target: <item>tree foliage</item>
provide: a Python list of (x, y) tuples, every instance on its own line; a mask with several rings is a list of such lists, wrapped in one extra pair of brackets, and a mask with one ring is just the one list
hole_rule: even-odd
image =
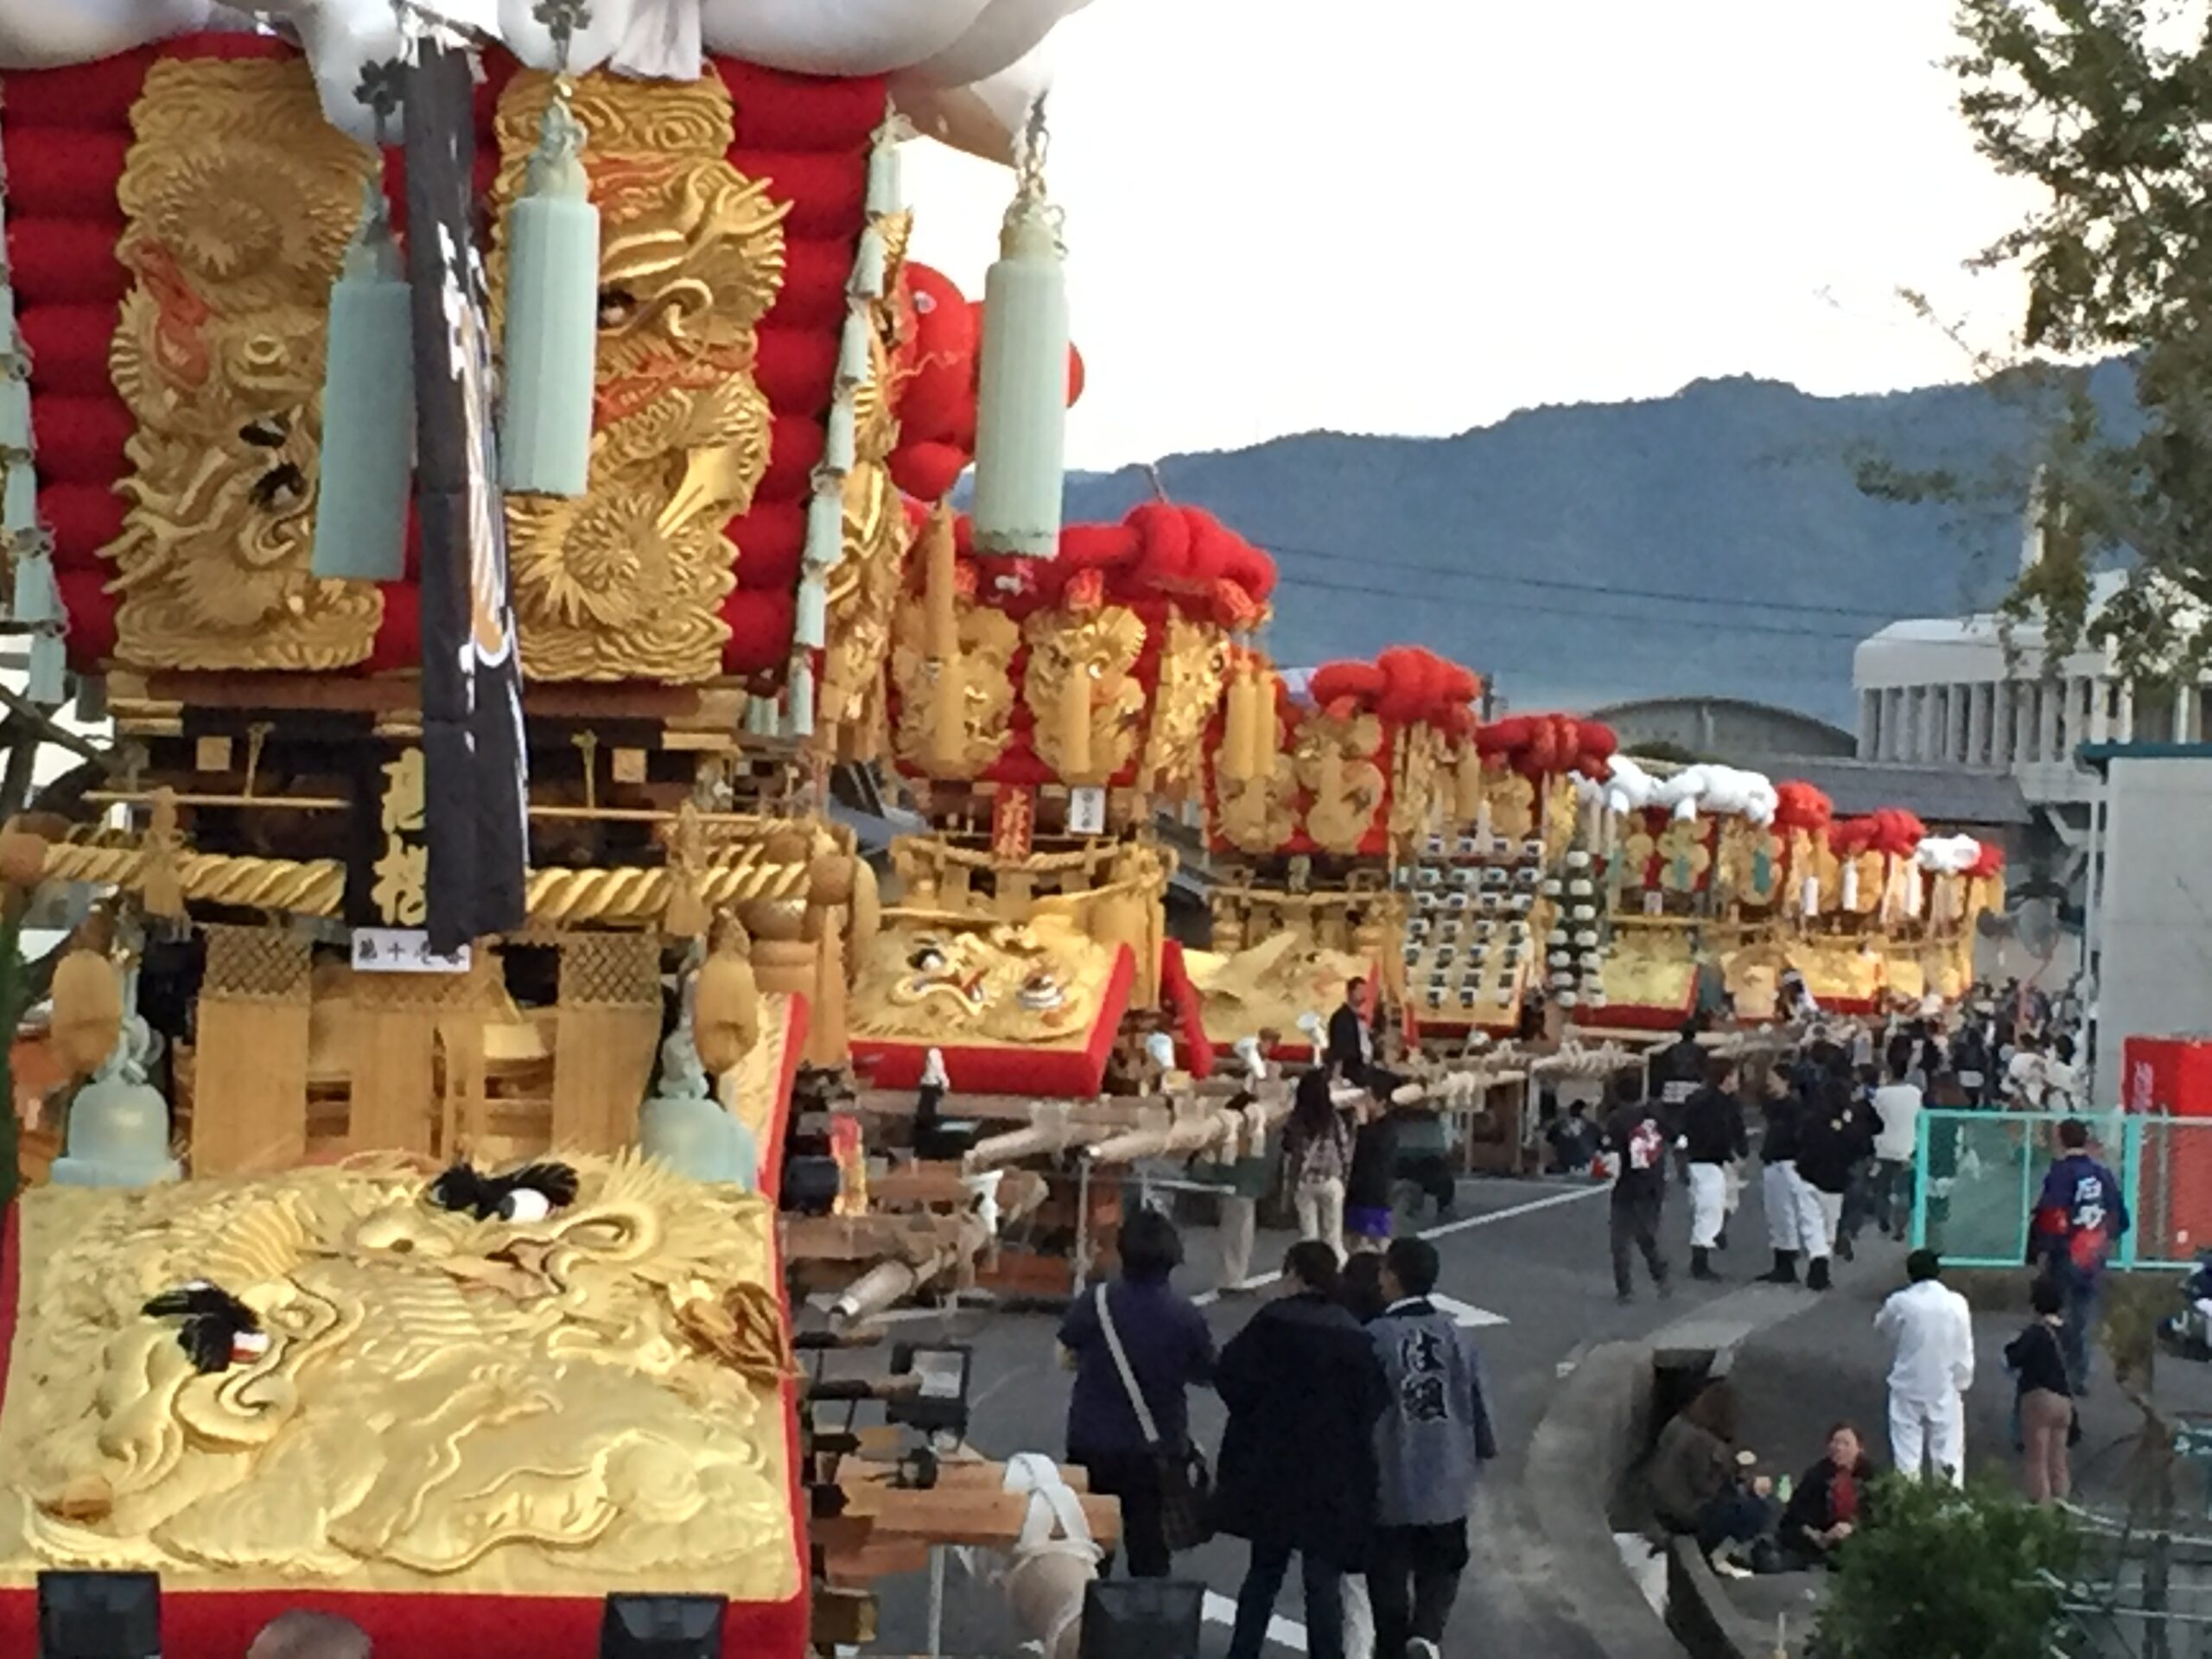
[[(2107, 645), (2125, 672), (2148, 680), (2193, 675), (2212, 659), (2212, 7), (2204, 0), (1957, 0), (1959, 105), (1982, 154), (2001, 172), (2039, 186), (2040, 204), (1980, 257), (1984, 267), (2020, 269), (2029, 288), (2020, 339), (2026, 357), (2001, 377), (2008, 391), (2030, 391), (2044, 413), (2039, 461), (2044, 557), (2012, 596), (2012, 611), (2043, 618), (2054, 657), (2090, 637)], [(2118, 353), (2134, 366), (2139, 418), (2122, 429), (2088, 397), (2087, 364)], [(2123, 561), (2131, 566), (2126, 588), (2100, 615), (2090, 614), (2092, 569)], [(1891, 478), (1869, 483), (1886, 493), (1923, 493), (1941, 485)]]
[(1891, 1477), (1878, 1483), (1871, 1498), (1872, 1520), (1840, 1553), (1813, 1649), (1825, 1659), (2042, 1659), (2063, 1649), (2063, 1586), (2076, 1564), (2081, 1544), (2074, 1522), (2061, 1509), (2032, 1507), (1999, 1486), (1956, 1490), (1942, 1482), (1916, 1482)]

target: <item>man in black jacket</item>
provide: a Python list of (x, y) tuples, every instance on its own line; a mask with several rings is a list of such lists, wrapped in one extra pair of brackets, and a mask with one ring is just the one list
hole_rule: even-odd
[(1807, 1097), (1800, 1125), (1796, 1173), (1800, 1188), (1800, 1227), (1808, 1259), (1807, 1287), (1822, 1291), (1830, 1287), (1830, 1262), (1844, 1200), (1856, 1163), (1871, 1154), (1872, 1142), (1872, 1111), (1859, 1097), (1847, 1070), (1829, 1069), (1815, 1081)]
[(1692, 1211), (1691, 1232), (1692, 1277), (1709, 1281), (1719, 1277), (1712, 1269), (1709, 1253), (1719, 1245), (1726, 1222), (1728, 1165), (1748, 1155), (1748, 1140), (1741, 1107), (1736, 1094), (1737, 1075), (1732, 1063), (1716, 1057), (1706, 1061), (1705, 1085), (1689, 1097), (1681, 1110), (1681, 1137), (1688, 1156)]
[(1230, 1414), (1221, 1443), (1214, 1520), (1219, 1531), (1250, 1541), (1250, 1561), (1240, 1593), (1228, 1659), (1261, 1659), (1273, 1610), (1293, 1553), (1301, 1557), (1309, 1653), (1316, 1659), (1344, 1659), (1342, 1574), (1367, 1568), (1378, 1487), (1376, 1425), (1389, 1402), (1383, 1370), (1370, 1335), (1335, 1299), (1339, 1268), (1328, 1243), (1313, 1239), (1293, 1246), (1285, 1258), (1284, 1276), (1293, 1294), (1264, 1306), (1221, 1352), (1215, 1383)]
[(1326, 1062), (1331, 1071), (1352, 1085), (1364, 1084), (1367, 1067), (1372, 1061), (1373, 1039), (1363, 1009), (1365, 980), (1356, 976), (1346, 982), (1344, 1002), (1330, 1015), (1326, 1033)]
[(1667, 1136), (1656, 1103), (1643, 1098), (1641, 1077), (1629, 1071), (1614, 1078), (1612, 1106), (1604, 1137), (1616, 1172), (1610, 1208), (1610, 1241), (1618, 1297), (1624, 1303), (1633, 1300), (1631, 1248), (1641, 1253), (1656, 1288), (1662, 1298), (1670, 1294), (1667, 1263), (1656, 1243), (1667, 1177)]

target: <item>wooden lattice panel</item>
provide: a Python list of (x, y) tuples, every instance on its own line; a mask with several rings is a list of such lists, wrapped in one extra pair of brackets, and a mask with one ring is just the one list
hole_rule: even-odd
[(660, 938), (656, 933), (609, 932), (572, 932), (561, 935), (560, 1002), (564, 1007), (661, 1007)]
[(206, 965), (201, 995), (249, 1001), (305, 1005), (310, 999), (311, 952), (308, 940), (287, 928), (206, 924), (200, 928), (206, 944)]

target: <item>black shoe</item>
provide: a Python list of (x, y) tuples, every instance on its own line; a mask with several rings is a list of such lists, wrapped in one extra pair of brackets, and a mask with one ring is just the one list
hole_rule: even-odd
[(1805, 1284), (1809, 1290), (1824, 1292), (1831, 1288), (1830, 1265), (1828, 1257), (1815, 1257), (1809, 1264)]
[(1855, 1259), (1855, 1249), (1852, 1239), (1847, 1236), (1842, 1236), (1838, 1239), (1834, 1253), (1837, 1259), (1845, 1262), (1850, 1262)]
[(1797, 1283), (1795, 1252), (1777, 1249), (1774, 1253), (1774, 1265), (1770, 1273), (1763, 1276), (1763, 1282), (1793, 1286)]
[(1707, 1249), (1693, 1247), (1690, 1275), (1694, 1280), (1710, 1281), (1719, 1281), (1719, 1275), (1713, 1272), (1710, 1265), (1709, 1252)]
[(1717, 1235), (1713, 1248), (1725, 1252), (1729, 1247), (1728, 1236), (1725, 1229)]

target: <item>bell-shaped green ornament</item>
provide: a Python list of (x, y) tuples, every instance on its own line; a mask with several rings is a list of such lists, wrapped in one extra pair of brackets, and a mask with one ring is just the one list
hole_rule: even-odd
[(411, 296), (379, 182), (367, 181), (361, 219), (331, 293), (322, 397), (322, 436), (311, 569), (317, 577), (393, 582), (403, 577), (415, 437)]
[(64, 1152), (53, 1164), (49, 1179), (57, 1185), (119, 1187), (145, 1186), (181, 1179), (181, 1165), (170, 1154), (168, 1104), (145, 1076), (153, 1041), (143, 1020), (134, 1014), (126, 1019), (115, 1051), (94, 1078), (78, 1091), (69, 1108)]
[(703, 1183), (735, 1185), (755, 1191), (759, 1174), (757, 1145), (750, 1130), (715, 1099), (696, 1048), (688, 993), (683, 1016), (662, 1046), (662, 1072), (658, 1091), (640, 1109), (640, 1146), (645, 1155)]
[(509, 260), (502, 355), (501, 468), (504, 486), (512, 492), (573, 497), (587, 493), (593, 426), (600, 260), (600, 222), (581, 156), (585, 132), (563, 98), (549, 103), (524, 193), (509, 209)]

